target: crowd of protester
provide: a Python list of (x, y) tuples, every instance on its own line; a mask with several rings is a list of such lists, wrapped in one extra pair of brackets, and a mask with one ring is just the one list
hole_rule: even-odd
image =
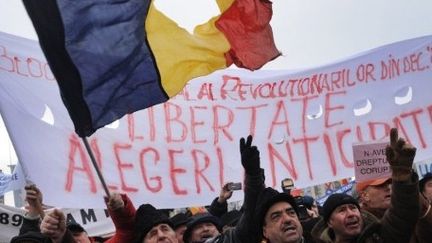
[(105, 201), (116, 230), (114, 235), (108, 239), (89, 237), (84, 228), (75, 222), (67, 222), (64, 213), (57, 209), (44, 213), (41, 192), (35, 185), (26, 186), (27, 211), (18, 236), (14, 237), (10, 242), (51, 242), (56, 243), (85, 242), (151, 243), (156, 242), (187, 243), (229, 243), (233, 242), (252, 243), (258, 242), (281, 243), (358, 243), (390, 242), (395, 243), (432, 243), (432, 173), (428, 173), (420, 180), (412, 168), (416, 149), (399, 137), (396, 129), (391, 129), (390, 134), (390, 142), (386, 149), (386, 156), (392, 171), (391, 177), (360, 182), (356, 184), (357, 197), (346, 194), (335, 193), (329, 196), (322, 206), (318, 206), (314, 198), (308, 196), (294, 197), (288, 192), (280, 192), (264, 185), (264, 171), (260, 165), (259, 149), (253, 145), (252, 136), (240, 139), (240, 148), (241, 162), (245, 172), (243, 205), (240, 209), (228, 210), (228, 201), (233, 194), (232, 183), (228, 183), (222, 187), (219, 196), (213, 200), (206, 211), (193, 214), (191, 210), (170, 216), (166, 210), (160, 210), (149, 204), (142, 204), (136, 208), (125, 194), (112, 193)]

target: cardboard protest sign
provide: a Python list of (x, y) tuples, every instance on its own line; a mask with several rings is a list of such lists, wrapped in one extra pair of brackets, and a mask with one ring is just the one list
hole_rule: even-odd
[(388, 142), (382, 142), (378, 143), (369, 143), (353, 144), (353, 154), (355, 166), (355, 176), (357, 182), (365, 181), (373, 179), (390, 177), (391, 173), (390, 166), (386, 159), (385, 150)]

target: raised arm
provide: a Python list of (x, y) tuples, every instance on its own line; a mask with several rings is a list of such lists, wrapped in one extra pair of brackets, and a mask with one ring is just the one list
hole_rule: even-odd
[(253, 216), (255, 211), (257, 199), (260, 192), (264, 190), (264, 170), (260, 166), (260, 153), (257, 147), (252, 145), (253, 138), (250, 134), (245, 141), (244, 137), (240, 139), (240, 146), (241, 162), (245, 172), (245, 187), (244, 192), (243, 213), (235, 229), (236, 238), (237, 238), (242, 242), (258, 242), (257, 225), (253, 223)]
[(112, 193), (109, 198), (105, 198), (108, 210), (109, 213), (115, 226), (115, 235), (106, 242), (111, 243), (125, 243), (132, 242), (134, 238), (134, 221), (136, 210), (133, 204), (126, 194)]
[(413, 233), (414, 227), (418, 218), (419, 212), (419, 199), (418, 178), (417, 174), (413, 172), (412, 167), (416, 152), (416, 148), (406, 142), (403, 138), (399, 138), (397, 129), (393, 128), (390, 132), (390, 145), (387, 146), (386, 151), (386, 156), (392, 171), (392, 185), (391, 206), (382, 219), (383, 235), (385, 239), (389, 239), (389, 242), (409, 242), (410, 238)]
[(228, 182), (222, 187), (220, 192), (219, 197), (215, 198), (212, 202), (209, 209), (209, 213), (219, 218), (228, 211), (228, 207), (227, 200), (232, 197), (233, 191), (229, 189), (229, 185), (233, 184), (231, 183), (233, 182)]
[(26, 207), (26, 212), (23, 217), (23, 223), (20, 229), (19, 235), (22, 235), (28, 232), (40, 232), (39, 224), (41, 219), (44, 215), (44, 212), (42, 208), (42, 192), (38, 189), (36, 185), (32, 184), (33, 185), (26, 185), (25, 188), (26, 195), (25, 198), (28, 204)]
[(42, 235), (43, 234), (51, 239), (52, 243), (74, 243), (75, 241), (72, 236), (70, 232), (66, 228), (66, 221), (64, 213), (58, 209), (55, 209), (46, 214), (46, 215), (42, 221), (40, 227)]

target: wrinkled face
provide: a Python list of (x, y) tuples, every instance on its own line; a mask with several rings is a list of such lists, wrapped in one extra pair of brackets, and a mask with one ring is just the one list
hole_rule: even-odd
[(183, 238), (184, 232), (185, 232), (187, 227), (185, 226), (187, 225), (180, 225), (182, 226), (178, 226), (175, 230), (176, 235), (178, 242), (179, 243), (183, 243)]
[(359, 235), (363, 227), (363, 220), (360, 211), (355, 204), (344, 204), (337, 207), (332, 213), (330, 217), (328, 222), (328, 226), (333, 230), (337, 239), (343, 240), (350, 239), (354, 238)]
[(286, 202), (277, 202), (270, 207), (267, 212), (264, 218), (263, 236), (267, 239), (272, 243), (295, 243), (299, 242), (302, 238), (303, 230), (294, 208), (290, 204)]
[(430, 201), (432, 201), (432, 180), (428, 180), (425, 184), (424, 186), (423, 193), (428, 199)]
[(391, 181), (389, 181), (377, 186), (368, 186), (361, 195), (361, 199), (362, 203), (366, 204), (368, 207), (378, 209), (387, 209), (390, 207), (391, 201)]
[(143, 243), (156, 243), (160, 242), (173, 243), (178, 243), (175, 231), (167, 224), (163, 223), (153, 227), (146, 235), (143, 241)]
[(212, 238), (220, 234), (216, 226), (212, 223), (208, 222), (204, 222), (204, 223), (197, 224), (192, 230), (191, 233), (191, 240), (192, 242), (196, 241), (200, 242), (206, 240), (204, 239)]

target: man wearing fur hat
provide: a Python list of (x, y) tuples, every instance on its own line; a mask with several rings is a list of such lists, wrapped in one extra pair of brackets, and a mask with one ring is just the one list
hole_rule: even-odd
[(386, 149), (386, 156), (392, 170), (392, 190), (390, 207), (381, 220), (380, 220), (365, 211), (360, 210), (359, 204), (353, 197), (343, 194), (334, 194), (330, 196), (324, 204), (323, 208), (324, 214), (324, 219), (317, 223), (312, 232), (312, 234), (317, 242), (329, 243), (333, 243), (345, 242), (349, 243), (372, 242), (380, 242), (405, 243), (409, 242), (419, 215), (419, 201), (418, 176), (412, 170), (412, 165), (414, 160), (416, 149), (405, 142), (402, 138), (398, 139), (398, 135), (397, 130), (393, 128), (390, 132), (390, 144)]
[(161, 242), (174, 243), (178, 243), (175, 232), (173, 229), (173, 225), (167, 216), (162, 211), (158, 210), (149, 204), (143, 204), (137, 209), (135, 217), (135, 243), (154, 243)]
[(219, 218), (208, 213), (200, 213), (191, 217), (191, 220), (187, 223), (186, 230), (183, 236), (183, 241), (193, 243), (201, 243), (205, 242), (209, 239), (212, 239), (220, 235), (221, 231), (220, 222)]
[(308, 237), (303, 237), (303, 229), (298, 216), (298, 208), (294, 198), (290, 194), (278, 192), (272, 188), (268, 187), (261, 192), (258, 198), (256, 214), (255, 219), (258, 224), (260, 234), (260, 238), (269, 243), (303, 243), (314, 242)]

